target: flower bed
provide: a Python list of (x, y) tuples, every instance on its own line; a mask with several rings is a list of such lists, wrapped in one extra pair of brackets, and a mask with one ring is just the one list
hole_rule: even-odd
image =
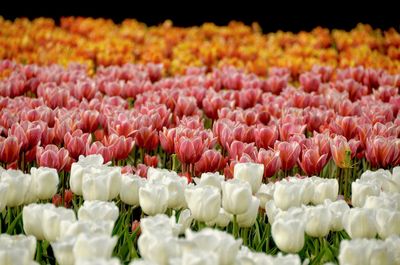
[(392, 30), (383, 33), (361, 25), (351, 32), (315, 30), (311, 33), (262, 35), (254, 24), (252, 29), (236, 22), (222, 28), (207, 24), (199, 28), (174, 28), (167, 22), (158, 27), (149, 27), (134, 21), (126, 21), (119, 26), (104, 20), (65, 18), (59, 27), (47, 19), (7, 21), (0, 20), (0, 58), (8, 58), (0, 62), (0, 206), (1, 213), (0, 264), (70, 264), (303, 264), (323, 264), (329, 262), (344, 264), (400, 264), (400, 220), (400, 101), (399, 88), (398, 33)]

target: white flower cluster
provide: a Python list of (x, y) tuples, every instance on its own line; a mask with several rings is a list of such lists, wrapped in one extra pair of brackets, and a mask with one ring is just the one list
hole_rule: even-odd
[(198, 232), (194, 232), (189, 229), (185, 230), (185, 237), (178, 238), (179, 231), (183, 228), (179, 220), (176, 224), (173, 219), (169, 218), (166, 215), (160, 214), (155, 216), (142, 219), (141, 225), (142, 233), (139, 239), (138, 244), (142, 259), (132, 261), (129, 265), (193, 265), (197, 264), (212, 265), (218, 265), (271, 264), (302, 264), (298, 255), (290, 255), (282, 256), (281, 254), (275, 257), (270, 256), (263, 253), (254, 253), (250, 251), (245, 247), (241, 246), (241, 239), (235, 240), (231, 234), (211, 228), (205, 228)]
[(111, 259), (112, 252), (117, 242), (117, 237), (111, 237), (115, 222), (119, 215), (119, 211), (114, 202), (92, 201), (85, 201), (83, 205), (79, 210), (77, 219), (73, 210), (55, 206), (51, 204), (31, 204), (23, 208), (23, 222), (24, 230), (27, 235), (33, 235), (36, 239), (41, 240), (45, 239), (50, 242), (59, 265), (86, 264), (120, 264), (118, 260)]
[(6, 206), (13, 207), (31, 203), (41, 199), (51, 199), (53, 195), (57, 193), (57, 187), (59, 183), (59, 177), (57, 172), (55, 169), (43, 167), (38, 168), (32, 167), (30, 174), (26, 174), (19, 170), (14, 170), (12, 169), (6, 170), (0, 167), (0, 211), (2, 211)]

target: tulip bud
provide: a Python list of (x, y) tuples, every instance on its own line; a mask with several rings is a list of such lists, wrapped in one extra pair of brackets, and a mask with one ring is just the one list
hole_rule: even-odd
[(302, 205), (303, 196), (305, 188), (305, 184), (304, 186), (303, 183), (299, 182), (292, 182), (284, 181), (284, 180), (275, 184), (275, 190), (273, 198), (277, 207), (283, 210), (287, 210), (291, 207), (298, 207)]
[(278, 219), (274, 221), (271, 229), (271, 233), (274, 241), (278, 248), (282, 251), (289, 253), (296, 253), (300, 251), (303, 247), (305, 242), (304, 229), (304, 225), (302, 221), (293, 219), (286, 220), (282, 219)]
[(43, 223), (44, 217), (43, 212), (46, 210), (50, 210), (55, 209), (54, 205), (49, 203), (45, 203), (47, 204), (32, 204), (25, 206), (24, 206), (22, 214), (24, 232), (28, 235), (32, 235), (34, 236), (39, 240), (44, 240), (45, 238)]
[(344, 228), (351, 238), (375, 238), (377, 231), (376, 226), (375, 215), (374, 211), (370, 209), (357, 208), (353, 208), (344, 214), (343, 219), (343, 224)]
[(120, 197), (123, 202), (129, 205), (136, 206), (140, 205), (139, 204), (139, 188), (145, 185), (145, 180), (142, 178), (136, 175), (128, 174), (124, 174), (122, 175), (121, 184)]
[(91, 221), (102, 220), (107, 220), (115, 222), (117, 219), (119, 215), (119, 211), (117, 206), (116, 206), (114, 202), (92, 201), (85, 201), (83, 205), (79, 208), (78, 213), (78, 219), (81, 220), (87, 220)]
[(76, 260), (81, 259), (102, 258), (107, 259), (111, 258), (112, 253), (118, 239), (117, 236), (111, 237), (104, 235), (94, 235), (80, 234), (77, 238), (73, 248), (73, 254)]
[(305, 230), (306, 234), (312, 237), (323, 237), (327, 235), (329, 233), (331, 225), (331, 213), (326, 207), (322, 206), (317, 206), (313, 207), (310, 207), (306, 208), (306, 219)]
[(164, 185), (151, 183), (148, 183), (144, 186), (139, 188), (139, 200), (142, 211), (148, 215), (155, 215), (160, 213), (164, 213), (167, 209), (168, 205), (168, 190)]
[(390, 236), (395, 235), (399, 236), (400, 234), (400, 225), (399, 227), (400, 219), (400, 212), (398, 211), (389, 210), (385, 209), (378, 209), (376, 212), (376, 218), (378, 234), (380, 238), (385, 239), (389, 237)]
[(60, 223), (63, 221), (67, 221), (72, 222), (76, 221), (76, 217), (74, 212), (72, 209), (68, 209), (61, 207), (57, 207), (59, 208), (44, 209), (43, 213), (42, 222), (43, 220), (42, 226), (43, 224), (43, 233), (46, 240), (52, 242), (56, 241), (59, 237), (61, 232), (60, 227)]
[(35, 191), (37, 198), (43, 200), (52, 198), (52, 197), (57, 191), (57, 187), (59, 183), (59, 178), (56, 169), (52, 168), (41, 167), (39, 168), (32, 167), (31, 172), (33, 184), (35, 187)]
[(260, 201), (257, 197), (253, 196), (251, 202), (250, 206), (246, 212), (242, 214), (237, 215), (237, 220), (239, 227), (252, 227), (255, 223), (258, 215), (260, 203)]

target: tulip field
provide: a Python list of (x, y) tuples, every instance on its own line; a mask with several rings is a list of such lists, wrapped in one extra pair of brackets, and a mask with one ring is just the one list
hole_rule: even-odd
[(57, 22), (44, 18), (7, 20), (0, 18), (0, 265), (56, 264), (61, 265), (212, 265), (311, 264), (371, 265), (400, 264), (400, 33), (394, 29), (382, 30), (359, 24), (352, 31), (330, 30), (319, 27), (309, 32), (292, 33), (288, 32), (263, 33), (257, 23), (248, 26), (236, 21), (222, 27), (207, 23), (197, 27), (175, 27), (171, 21), (151, 27), (134, 20), (126, 20), (119, 24), (103, 19), (67, 17)]

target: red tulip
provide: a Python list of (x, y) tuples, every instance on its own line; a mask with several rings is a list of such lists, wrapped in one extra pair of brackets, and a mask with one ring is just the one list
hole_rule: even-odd
[(201, 157), (199, 161), (195, 163), (195, 173), (198, 177), (201, 173), (210, 172), (215, 172), (219, 171), (224, 168), (227, 159), (222, 156), (220, 152), (213, 149), (204, 152)]
[(273, 146), (275, 142), (278, 138), (278, 131), (277, 127), (274, 125), (272, 126), (264, 126), (260, 127), (255, 130), (255, 142), (258, 148), (264, 148), (266, 149)]
[(309, 176), (315, 175), (319, 174), (326, 164), (328, 160), (326, 159), (328, 158), (327, 154), (321, 154), (319, 150), (318, 146), (314, 146), (310, 148), (302, 151), (301, 159), (298, 159), (298, 163), (304, 172)]
[(37, 148), (36, 155), (36, 160), (39, 166), (48, 167), (57, 169), (57, 171), (62, 171), (62, 170), (67, 168), (70, 161), (69, 152), (65, 149), (64, 148), (58, 149), (58, 147), (54, 145), (47, 145), (45, 148), (41, 147)]
[(278, 172), (281, 167), (281, 162), (279, 152), (277, 152), (273, 150), (268, 150), (261, 148), (258, 153), (257, 162), (263, 164), (264, 166), (264, 178), (269, 178), (273, 176), (276, 172)]
[(116, 134), (112, 134), (107, 138), (105, 138), (105, 146), (109, 146), (112, 152), (113, 156), (114, 159), (119, 160), (123, 160), (127, 158), (132, 150), (135, 143), (131, 137), (125, 138), (127, 137), (121, 136), (117, 136)]
[(196, 99), (193, 97), (188, 97), (180, 96), (177, 101), (175, 106), (174, 113), (175, 117), (181, 118), (184, 116), (192, 116), (200, 114), (200, 112), (198, 108)]
[(138, 147), (146, 149), (147, 151), (151, 151), (157, 148), (159, 140), (158, 136), (157, 131), (147, 127), (143, 127), (136, 131), (135, 142)]
[(1, 161), (8, 164), (13, 162), (17, 160), (19, 156), (21, 145), (18, 141), (18, 138), (15, 136), (9, 136), (4, 140), (0, 142), (0, 161)]
[(155, 156), (151, 156), (147, 154), (145, 154), (144, 159), (144, 164), (149, 167), (154, 167), (155, 169), (158, 165), (158, 158), (155, 154)]
[(279, 95), (283, 89), (287, 86), (288, 79), (287, 76), (280, 76), (274, 75), (267, 78), (263, 87), (263, 90), (267, 92), (270, 92), (276, 95)]
[(318, 91), (319, 88), (321, 83), (321, 76), (318, 74), (316, 74), (311, 72), (308, 72), (301, 74), (299, 78), (300, 83), (304, 91), (308, 92), (309, 93), (314, 91), (314, 92)]
[(94, 132), (99, 126), (99, 118), (100, 114), (98, 111), (92, 110), (87, 110), (81, 113), (81, 129), (85, 132)]
[(400, 155), (399, 147), (396, 143), (397, 139), (393, 137), (388, 138), (381, 136), (374, 136), (367, 139), (366, 144), (366, 149), (365, 156), (369, 163), (370, 162), (373, 167), (386, 168), (389, 166), (395, 166), (394, 162), (397, 160)]
[(160, 144), (162, 148), (166, 153), (171, 154), (174, 152), (174, 147), (176, 131), (176, 128), (166, 129), (168, 128), (164, 127), (162, 133), (160, 130), (159, 135)]
[(109, 147), (104, 146), (102, 142), (96, 141), (86, 150), (86, 155), (98, 154), (102, 155), (103, 158), (105, 163), (111, 161), (111, 160), (113, 157), (112, 149), (108, 146)]
[(26, 121), (24, 121), (20, 123), (22, 124), (16, 123), (12, 125), (10, 130), (9, 135), (13, 135), (17, 137), (19, 142), (21, 145), (21, 149), (22, 151), (29, 150), (40, 142), (42, 133), (41, 126), (37, 123), (33, 123)]
[(193, 164), (197, 162), (201, 157), (201, 156), (206, 148), (206, 143), (198, 136), (191, 138), (185, 137), (187, 136), (183, 136), (175, 140), (175, 153), (176, 153), (179, 160), (184, 164)]
[(140, 222), (141, 221), (136, 220), (135, 219), (132, 223), (132, 227), (131, 228), (133, 234), (134, 232), (137, 238), (141, 233)]
[(276, 142), (274, 148), (277, 152), (278, 150), (282, 164), (281, 168), (284, 170), (288, 170), (293, 168), (297, 161), (301, 152), (301, 147), (299, 143), (295, 142)]
[(240, 160), (242, 156), (242, 155), (246, 154), (250, 156), (253, 160), (256, 160), (257, 152), (257, 150), (253, 143), (245, 143), (238, 141), (234, 140), (227, 149), (229, 157), (232, 160)]
[(83, 133), (81, 130), (77, 130), (72, 133), (72, 134), (68, 132), (64, 137), (64, 144), (66, 148), (69, 152), (71, 157), (75, 159), (76, 160), (78, 159), (79, 155), (84, 155), (89, 147), (91, 140), (91, 135), (87, 133)]

